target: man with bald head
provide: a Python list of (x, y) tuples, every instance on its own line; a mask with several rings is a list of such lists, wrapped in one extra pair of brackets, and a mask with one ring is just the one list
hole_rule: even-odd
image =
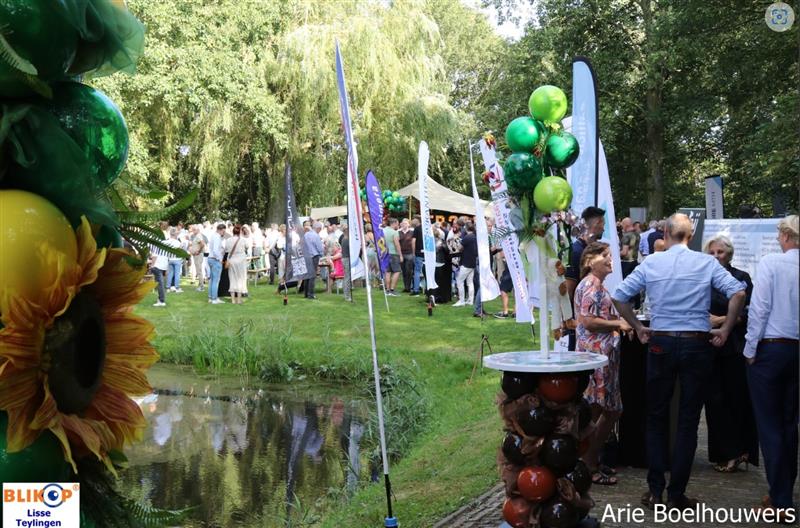
[[(635, 330), (641, 342), (648, 344), (646, 384), (647, 417), (646, 424), (646, 444), (648, 467), (648, 490), (642, 498), (642, 503), (651, 508), (662, 502), (665, 483), (664, 471), (670, 470), (670, 483), (666, 486), (668, 508), (692, 509), (698, 502), (685, 496), (697, 443), (697, 429), (706, 391), (712, 374), (712, 345), (719, 347), (725, 343), (743, 307), (745, 300), (744, 285), (737, 280), (710, 255), (690, 250), (687, 245), (692, 237), (692, 223), (685, 214), (674, 214), (666, 222), (664, 233), (667, 250), (650, 255), (619, 285), (612, 295), (617, 310)], [(712, 286), (729, 298), (726, 322), (719, 329), (711, 330), (708, 314)], [(667, 463), (669, 456), (669, 406), (677, 378), (680, 383), (680, 398), (677, 427), (670, 468)], [(636, 318), (630, 300), (644, 289), (651, 307), (651, 321), (649, 329)]]

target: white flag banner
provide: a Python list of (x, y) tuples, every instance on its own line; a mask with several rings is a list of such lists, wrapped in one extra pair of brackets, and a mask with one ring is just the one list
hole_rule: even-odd
[(436, 260), (436, 246), (430, 218), (430, 205), (427, 190), (427, 186), (429, 155), (429, 148), (426, 142), (422, 141), (419, 146), (418, 163), (418, 173), (421, 221), (422, 221), (423, 248), (426, 279), (426, 288), (429, 290), (437, 288), (438, 286), (435, 280)]
[(513, 283), (516, 307), (516, 321), (528, 323), (532, 321), (531, 307), (533, 306), (528, 290), (528, 286), (523, 262), (519, 247), (519, 240), (511, 216), (512, 203), (509, 196), (502, 168), (497, 161), (495, 147), (488, 144), (482, 139), (479, 144), (485, 168), (489, 174), (488, 182), (491, 192), (493, 210), (495, 218), (494, 234), (496, 238), (500, 239), (509, 272)]
[(609, 292), (613, 292), (622, 281), (622, 276), (619, 237), (616, 228), (616, 217), (607, 164), (602, 142), (599, 142), (599, 149), (598, 166), (599, 170), (598, 193), (598, 207), (605, 210), (605, 228), (601, 241), (608, 243), (610, 247), (612, 258), (612, 270), (611, 274), (607, 276), (603, 283), (605, 287)]
[(475, 174), (473, 160), (472, 146), (470, 143), (470, 169), (473, 199), (475, 203), (475, 222), (478, 251), (480, 295), (481, 302), (486, 302), (496, 298), (500, 295), (499, 286), (491, 268), (491, 260), (488, 230), (484, 213), (483, 207), (479, 198), (475, 180)]

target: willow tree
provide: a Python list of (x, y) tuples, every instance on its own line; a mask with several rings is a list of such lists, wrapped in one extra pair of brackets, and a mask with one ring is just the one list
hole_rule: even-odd
[[(342, 203), (345, 157), (332, 54), (337, 38), (342, 46), (361, 168), (374, 168), (384, 187), (397, 188), (415, 178), (417, 145), (423, 138), (431, 145), (434, 174), (445, 181), (466, 171), (451, 164), (453, 147), (463, 145), (465, 136), (474, 136), (477, 129), (467, 97), (457, 92), (458, 82), (486, 58), (480, 56), (483, 43), (467, 39), (470, 31), (492, 35), (487, 22), (455, 0), (381, 2), (292, 0), (280, 3), (192, 0), (154, 3), (143, 0), (131, 0), (128, 7), (141, 18), (147, 28), (145, 53), (136, 76), (103, 78), (96, 83), (122, 105), (131, 131), (131, 155), (124, 179), (133, 185), (156, 184), (179, 194), (196, 187), (201, 189), (196, 215), (278, 220), (282, 216), (283, 166), (287, 160), (293, 165), (299, 205)], [(459, 56), (463, 59), (455, 68), (445, 62)], [(469, 21), (458, 29), (457, 20)]]

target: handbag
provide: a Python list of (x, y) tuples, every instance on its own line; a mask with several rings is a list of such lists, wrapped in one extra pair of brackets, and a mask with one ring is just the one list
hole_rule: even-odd
[[(235, 252), (236, 246), (237, 246), (240, 239), (241, 238), (237, 238), (237, 240), (231, 250), (229, 256), (234, 254)], [(225, 269), (229, 269), (230, 265), (230, 260), (226, 259), (223, 265)]]

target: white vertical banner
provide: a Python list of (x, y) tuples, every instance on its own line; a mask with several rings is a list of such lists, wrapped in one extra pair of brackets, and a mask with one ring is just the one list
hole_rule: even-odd
[(340, 109), (348, 154), (347, 159), (347, 185), (348, 207), (348, 232), (351, 272), (351, 279), (356, 279), (364, 277), (366, 273), (364, 264), (360, 256), (362, 244), (360, 239), (364, 236), (357, 170), (358, 164), (358, 159), (355, 141), (353, 136), (348, 97), (342, 60), (339, 46), (337, 41), (335, 51), (335, 56), (338, 91), (339, 95)]
[(721, 175), (710, 176), (705, 178), (706, 219), (724, 219), (723, 204), (723, 183)]
[(478, 252), (479, 272), (479, 279), (481, 302), (486, 302), (496, 298), (500, 293), (499, 286), (491, 268), (491, 260), (488, 230), (484, 213), (483, 207), (479, 198), (476, 184), (472, 149), (473, 145), (470, 142), (469, 146), (470, 168), (472, 191), (476, 211), (475, 216), (475, 223)]
[[(590, 65), (587, 59), (577, 58), (573, 62), (573, 80), (571, 132), (578, 142), (580, 147), (580, 153), (574, 164), (567, 169), (567, 179), (573, 191), (572, 209), (578, 216), (587, 207), (596, 204), (598, 169), (598, 154), (599, 147), (597, 101), (594, 76)], [(562, 122), (567, 129), (567, 121)]]
[(418, 163), (418, 172), (420, 207), (420, 211), (422, 226), (424, 260), (426, 277), (426, 288), (430, 290), (439, 287), (435, 281), (436, 259), (436, 246), (430, 218), (430, 205), (427, 193), (427, 186), (429, 155), (429, 148), (426, 142), (422, 141), (419, 146)]
[(604, 286), (609, 292), (613, 292), (622, 280), (622, 276), (619, 238), (616, 226), (616, 217), (607, 164), (602, 142), (599, 142), (598, 179), (598, 207), (605, 210), (605, 229), (602, 236), (601, 241), (608, 243), (610, 247), (612, 258), (612, 270), (611, 274), (607, 276), (604, 282)]
[(488, 174), (488, 184), (491, 190), (492, 204), (495, 217), (494, 233), (496, 238), (500, 240), (506, 260), (506, 265), (508, 269), (513, 283), (516, 307), (516, 321), (522, 323), (531, 323), (532, 319), (531, 309), (534, 305), (528, 290), (528, 283), (525, 273), (525, 268), (520, 251), (517, 229), (512, 221), (511, 212), (515, 206), (509, 195), (502, 168), (497, 161), (495, 147), (482, 139), (479, 144), (485, 168)]

